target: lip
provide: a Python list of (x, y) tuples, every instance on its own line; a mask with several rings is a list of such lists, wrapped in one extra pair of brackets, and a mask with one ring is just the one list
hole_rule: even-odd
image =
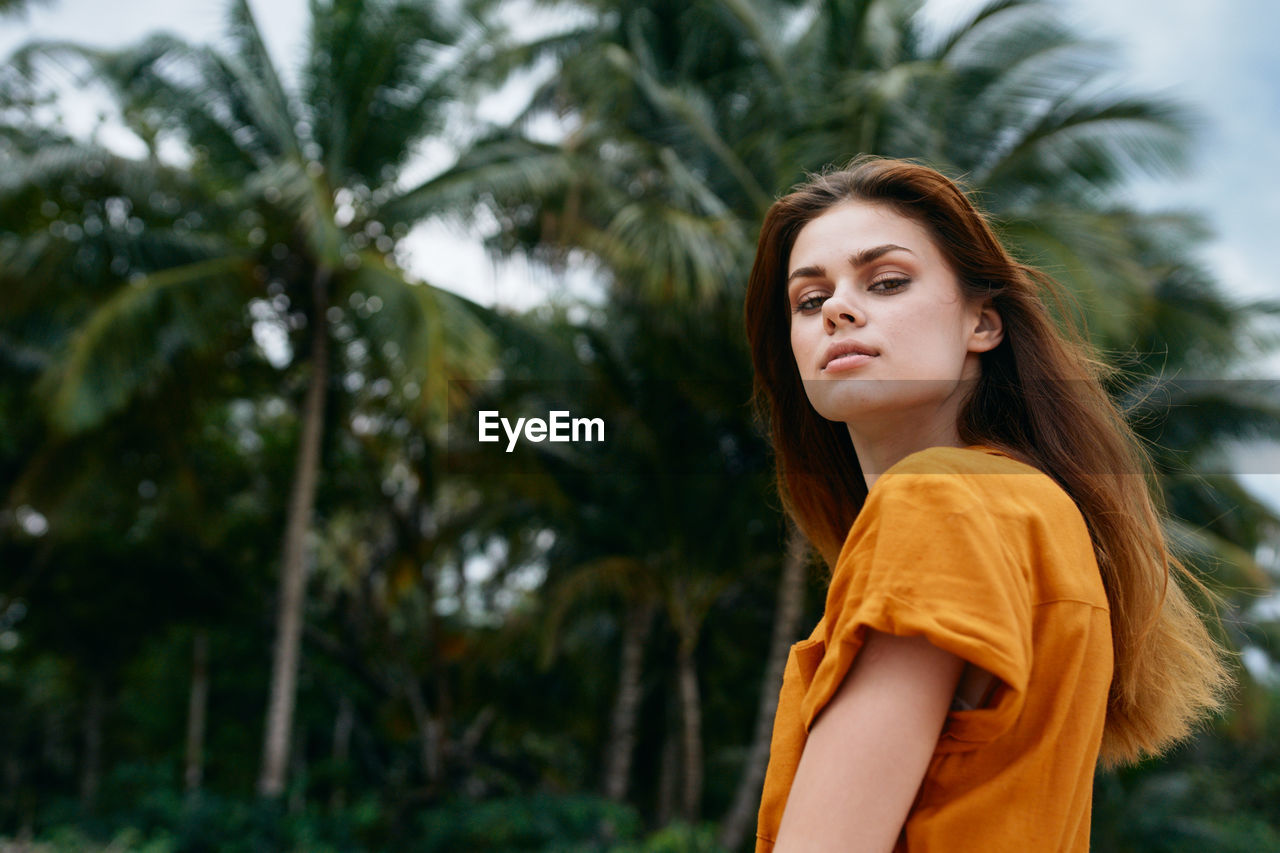
[(871, 361), (878, 353), (866, 346), (853, 341), (842, 341), (831, 344), (826, 353), (821, 369), (825, 372), (837, 372), (858, 367)]

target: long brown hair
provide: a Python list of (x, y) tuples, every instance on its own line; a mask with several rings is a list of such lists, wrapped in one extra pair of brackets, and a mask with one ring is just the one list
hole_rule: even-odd
[(991, 299), (1004, 324), (1004, 340), (981, 357), (981, 375), (959, 414), (958, 431), (962, 441), (997, 448), (1040, 469), (1057, 481), (1077, 504), (1089, 529), (1110, 606), (1115, 663), (1101, 753), (1103, 764), (1126, 763), (1160, 751), (1188, 734), (1208, 712), (1221, 709), (1230, 681), (1222, 650), (1210, 636), (1182, 585), (1204, 590), (1168, 550), (1152, 493), (1154, 480), (1149, 458), (1102, 385), (1106, 370), (1079, 333), (1057, 326), (1042, 296), (1061, 298), (1062, 290), (1049, 276), (1012, 258), (961, 188), (939, 172), (914, 162), (862, 156), (840, 170), (817, 175), (773, 204), (765, 217), (747, 290), (745, 320), (755, 368), (757, 409), (773, 435), (779, 492), (790, 515), (831, 566), (868, 492), (846, 427), (822, 418), (808, 403), (791, 350), (785, 283), (790, 252), (799, 230), (809, 221), (841, 202), (864, 201), (884, 206), (925, 226), (950, 264), (967, 299)]

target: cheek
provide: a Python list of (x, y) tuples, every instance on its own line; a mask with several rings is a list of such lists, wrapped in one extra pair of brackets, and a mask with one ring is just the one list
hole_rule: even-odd
[(932, 377), (943, 378), (951, 378), (964, 362), (966, 350), (964, 335), (955, 317), (947, 316), (930, 325), (924, 334), (916, 333), (919, 343), (919, 360), (920, 370), (925, 371)]
[[(900, 362), (900, 367), (908, 368), (913, 364), (923, 371), (935, 372), (963, 359), (967, 351), (963, 317), (957, 311), (949, 310), (940, 311), (936, 310), (919, 312), (910, 316), (896, 317), (887, 327), (889, 338), (897, 343), (895, 349), (900, 356), (905, 355), (909, 357), (905, 362)], [(949, 375), (950, 369), (943, 372)]]
[(790, 342), (792, 355), (797, 364), (802, 366), (808, 361), (807, 356), (812, 345), (809, 341), (809, 337), (806, 333), (802, 319), (798, 321), (794, 319), (790, 325)]

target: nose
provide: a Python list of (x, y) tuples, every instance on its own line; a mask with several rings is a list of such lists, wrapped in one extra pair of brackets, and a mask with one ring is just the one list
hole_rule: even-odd
[(847, 287), (837, 287), (834, 293), (821, 304), (825, 330), (830, 334), (843, 325), (863, 326), (866, 322), (866, 312), (850, 298)]

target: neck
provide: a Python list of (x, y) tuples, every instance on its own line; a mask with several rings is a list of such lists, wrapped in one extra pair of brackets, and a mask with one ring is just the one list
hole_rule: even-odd
[[(930, 399), (899, 407), (871, 407), (865, 411), (865, 416), (846, 423), (868, 492), (883, 472), (899, 461), (912, 453), (932, 447), (963, 447), (967, 444), (960, 439), (958, 426), (960, 411), (965, 401), (973, 391), (980, 374), (975, 354), (969, 354), (974, 357), (966, 363), (964, 375), (941, 400)], [(906, 388), (914, 380), (908, 380)]]
[(877, 431), (873, 436), (849, 423), (848, 428), (867, 489), (871, 489), (881, 474), (902, 459), (915, 452), (933, 447), (961, 447), (966, 446), (959, 436), (954, 424), (926, 430), (902, 431)]

